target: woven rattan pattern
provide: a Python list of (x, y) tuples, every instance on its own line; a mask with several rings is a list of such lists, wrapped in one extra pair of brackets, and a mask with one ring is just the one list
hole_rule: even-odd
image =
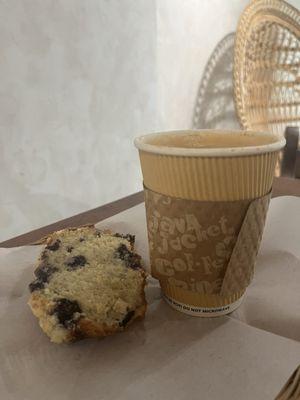
[(236, 36), (234, 60), (234, 89), (236, 109), (242, 127), (246, 129), (266, 130), (282, 134), (286, 126), (300, 126), (300, 12), (285, 2), (277, 0), (255, 0), (247, 7), (240, 19)]

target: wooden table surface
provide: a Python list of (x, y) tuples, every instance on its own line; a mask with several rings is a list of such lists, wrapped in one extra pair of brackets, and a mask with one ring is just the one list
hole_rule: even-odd
[[(129, 196), (91, 210), (79, 214), (40, 228), (0, 243), (0, 247), (13, 247), (25, 245), (35, 242), (51, 233), (51, 232), (68, 227), (74, 227), (86, 224), (94, 224), (98, 222), (143, 202), (143, 192), (139, 192)], [(284, 178), (275, 178), (273, 188), (273, 197), (288, 195), (300, 196), (300, 179)]]

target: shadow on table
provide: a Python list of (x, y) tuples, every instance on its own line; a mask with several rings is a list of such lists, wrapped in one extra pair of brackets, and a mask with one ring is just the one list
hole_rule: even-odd
[(300, 271), (300, 260), (294, 255), (289, 252), (280, 250), (274, 250), (259, 256), (255, 273), (255, 277), (253, 282), (247, 290), (245, 300), (238, 310), (231, 314), (231, 316), (249, 325), (293, 340), (300, 341), (300, 297), (299, 293)]

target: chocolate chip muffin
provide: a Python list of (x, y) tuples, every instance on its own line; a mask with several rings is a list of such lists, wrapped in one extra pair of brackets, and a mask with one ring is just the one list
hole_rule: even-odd
[(66, 229), (53, 233), (47, 240), (46, 246), (41, 252), (35, 272), (36, 279), (28, 285), (31, 292), (29, 303), (34, 315), (39, 319), (39, 323), (44, 332), (49, 336), (52, 342), (58, 343), (69, 342), (88, 337), (103, 337), (123, 330), (137, 318), (144, 317), (146, 306), (144, 291), (145, 283), (145, 273), (141, 264), (141, 257), (134, 252), (134, 236), (117, 234), (99, 231), (92, 226), (73, 229)]

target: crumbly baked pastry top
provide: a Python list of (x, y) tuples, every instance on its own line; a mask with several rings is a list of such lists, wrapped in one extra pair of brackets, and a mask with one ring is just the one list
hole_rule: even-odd
[(91, 226), (78, 228), (61, 230), (52, 234), (47, 240), (46, 246), (41, 252), (35, 272), (36, 279), (28, 285), (31, 292), (29, 303), (33, 313), (39, 320), (40, 326), (53, 342), (57, 343), (68, 342), (88, 337), (103, 337), (123, 330), (137, 318), (145, 316), (146, 304), (144, 292), (145, 282), (145, 273), (141, 264), (141, 257), (134, 252), (134, 236), (100, 231)]

